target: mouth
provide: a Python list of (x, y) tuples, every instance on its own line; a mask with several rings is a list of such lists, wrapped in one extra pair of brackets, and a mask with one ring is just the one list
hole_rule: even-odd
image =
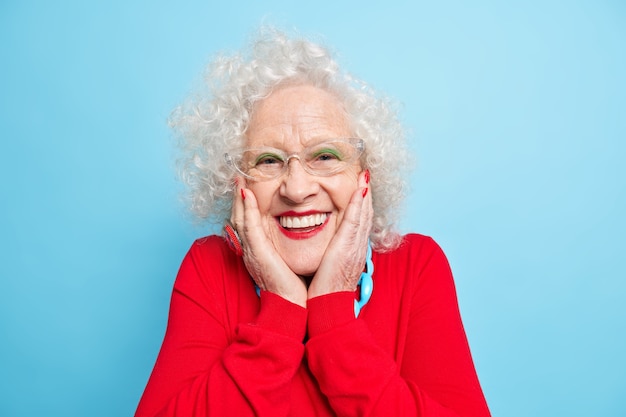
[(326, 220), (328, 216), (327, 213), (319, 213), (303, 216), (279, 216), (279, 222), (282, 227), (288, 229), (306, 229), (322, 225)]
[(327, 223), (329, 217), (329, 213), (323, 213), (318, 212), (306, 214), (286, 213), (277, 217), (281, 232), (289, 238), (298, 240), (310, 238), (321, 231)]

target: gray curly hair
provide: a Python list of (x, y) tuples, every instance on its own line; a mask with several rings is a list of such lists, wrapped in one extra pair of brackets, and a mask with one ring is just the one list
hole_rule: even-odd
[(230, 217), (234, 186), (234, 172), (225, 164), (223, 153), (232, 153), (244, 146), (246, 130), (255, 104), (267, 97), (280, 85), (297, 83), (312, 85), (331, 93), (341, 102), (349, 116), (354, 136), (364, 139), (366, 146), (362, 160), (363, 168), (371, 171), (371, 189), (374, 211), (373, 226), (370, 238), (375, 250), (388, 251), (398, 246), (401, 238), (394, 228), (406, 188), (405, 176), (409, 160), (404, 137), (404, 131), (398, 119), (393, 103), (387, 98), (377, 93), (364, 83), (341, 71), (327, 48), (303, 38), (290, 38), (284, 33), (272, 28), (262, 28), (248, 50), (228, 56), (220, 55), (209, 65), (201, 88), (173, 111), (169, 124), (179, 136), (182, 155), (179, 161), (181, 178), (188, 186), (188, 197), (191, 209), (199, 218), (221, 223)]

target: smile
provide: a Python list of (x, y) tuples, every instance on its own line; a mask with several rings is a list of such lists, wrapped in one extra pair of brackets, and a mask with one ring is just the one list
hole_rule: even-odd
[(319, 213), (310, 215), (302, 216), (280, 216), (279, 221), (280, 225), (284, 228), (291, 229), (301, 229), (313, 227), (321, 225), (325, 222), (328, 217), (326, 213)]
[(312, 212), (306, 213), (300, 213), (290, 212), (288, 213), (284, 213), (276, 218), (279, 225), (279, 229), (283, 235), (290, 239), (297, 240), (302, 240), (312, 238), (323, 230), (329, 221), (329, 213)]

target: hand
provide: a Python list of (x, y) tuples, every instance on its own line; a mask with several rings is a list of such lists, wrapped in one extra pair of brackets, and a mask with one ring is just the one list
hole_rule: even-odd
[(296, 304), (306, 308), (307, 291), (305, 282), (291, 270), (277, 252), (265, 232), (255, 196), (251, 190), (245, 188), (245, 181), (243, 177), (238, 176), (231, 215), (231, 222), (237, 231), (242, 242), (243, 252), (243, 259), (247, 269), (257, 285), (262, 289), (276, 294)]
[(308, 289), (308, 299), (333, 292), (348, 291), (355, 291), (364, 267), (368, 241), (372, 226), (373, 213), (372, 198), (368, 188), (369, 172), (363, 171), (359, 176), (359, 187), (352, 196), (336, 234), (329, 244), (319, 267)]

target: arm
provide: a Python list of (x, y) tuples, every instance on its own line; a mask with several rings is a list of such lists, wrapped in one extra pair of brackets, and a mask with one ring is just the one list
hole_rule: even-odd
[[(167, 330), (157, 361), (136, 413), (136, 417), (169, 416), (284, 416), (288, 414), (290, 383), (302, 360), (306, 315), (305, 309), (268, 292), (262, 292), (259, 302), (240, 261), (229, 252), (225, 245), (215, 244), (216, 239), (212, 242), (196, 243), (183, 262), (174, 287)], [(249, 317), (249, 321), (236, 325), (238, 314)]]
[[(421, 247), (404, 254), (401, 259), (394, 258), (394, 268), (389, 275), (374, 275), (375, 287), (373, 298), (360, 318), (355, 319), (353, 312), (354, 292), (343, 292), (331, 294), (309, 300), (309, 340), (306, 347), (308, 363), (322, 390), (339, 416), (355, 415), (380, 416), (488, 416), (489, 412), (478, 382), (458, 310), (457, 300), (451, 273), (445, 255), (433, 241), (428, 238)], [(398, 339), (394, 346), (381, 346), (385, 326), (392, 328)], [(389, 295), (389, 291), (382, 291), (382, 280), (389, 280), (400, 288), (403, 294), (398, 298)], [(412, 276), (394, 278), (394, 274)], [(401, 313), (393, 315), (398, 308)]]

